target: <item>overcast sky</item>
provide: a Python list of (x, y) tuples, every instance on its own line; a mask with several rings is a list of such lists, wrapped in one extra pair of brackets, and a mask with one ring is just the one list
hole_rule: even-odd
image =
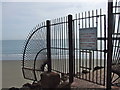
[(2, 6), (2, 39), (5, 40), (22, 40), (26, 39), (26, 38), (28, 34), (32, 29), (33, 28), (38, 24), (48, 19), (52, 19), (65, 16), (69, 14), (71, 14), (73, 15), (77, 13), (80, 13), (85, 11), (94, 10), (102, 8), (104, 12), (106, 11), (107, 3), (107, 1), (103, 0), (95, 0), (97, 1), (91, 0), (93, 2), (88, 2), (85, 0), (78, 2), (7, 2), (7, 0), (6, 0), (1, 4), (0, 2), (0, 9)]

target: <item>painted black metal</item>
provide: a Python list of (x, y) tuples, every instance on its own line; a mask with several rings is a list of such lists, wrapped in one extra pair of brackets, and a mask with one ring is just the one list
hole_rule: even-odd
[[(106, 57), (107, 49), (106, 44), (107, 46), (106, 39), (106, 16), (104, 16), (104, 38), (105, 36), (104, 41), (105, 42), (104, 47), (105, 49), (104, 50), (105, 54), (104, 52), (104, 60), (105, 58), (104, 62), (104, 66), (106, 66)], [(106, 77), (106, 73), (105, 75), (106, 71), (106, 67), (104, 67), (104, 74), (103, 78), (104, 76), (104, 81), (103, 85), (105, 85)]]
[[(43, 26), (34, 31), (30, 36), (27, 41), (24, 49), (23, 56), (23, 61), (22, 66), (23, 74), (24, 78), (28, 79), (30, 78), (26, 78), (23, 70), (28, 68), (24, 67), (24, 60), (26, 52), (27, 45), (28, 45), (31, 38), (37, 31), (44, 27), (46, 27), (47, 31), (47, 39), (46, 37), (47, 44), (47, 48), (44, 48), (37, 52), (34, 61), (34, 67), (32, 71), (34, 72), (34, 80), (38, 80), (37, 79), (35, 71), (41, 71), (35, 69), (37, 57), (41, 52), (42, 51), (47, 49), (48, 70), (49, 72), (54, 71), (55, 71), (59, 73), (64, 73), (68, 75), (69, 72), (69, 82), (72, 83), (77, 71), (80, 73), (86, 70), (90, 73), (86, 74), (82, 74), (78, 77), (77, 78), (81, 79), (98, 84), (103, 85), (105, 85), (106, 77), (106, 53), (108, 53), (108, 58), (109, 56), (107, 63), (108, 67), (107, 66), (108, 73), (107, 75), (111, 74), (111, 70), (110, 64), (111, 66), (110, 55), (111, 54), (109, 51), (112, 46), (110, 46), (110, 41), (113, 40), (119, 40), (120, 38), (111, 38), (110, 35), (111, 35), (109, 31), (108, 36), (107, 38), (106, 29), (106, 15), (103, 15), (101, 11), (101, 9), (99, 13), (97, 9), (94, 13), (94, 11), (92, 11), (92, 16), (90, 11), (80, 14), (76, 14), (76, 18), (74, 19), (72, 19), (72, 15), (68, 15), (68, 17), (61, 18), (53, 20), (53, 24), (52, 22), (51, 24), (49, 20), (46, 21), (47, 26)], [(97, 33), (101, 34), (97, 37), (97, 42), (100, 42), (100, 48), (96, 50), (81, 50), (79, 43), (80, 43), (79, 37), (80, 33), (80, 29), (85, 28), (90, 28), (93, 27), (97, 27), (97, 30), (102, 30)], [(99, 64), (103, 67), (103, 72), (102, 72), (101, 68), (99, 73), (99, 71), (95, 71), (94, 73), (95, 64), (97, 67)], [(53, 49), (55, 50), (57, 59), (55, 60), (53, 60), (51, 52)], [(107, 79), (107, 88), (111, 88), (110, 87), (109, 85), (112, 85), (108, 82), (110, 81), (110, 76), (108, 76)], [(62, 61), (63, 56), (61, 55), (65, 55), (64, 62), (63, 64)], [(108, 29), (111, 29), (109, 28), (113, 25), (109, 25), (111, 23), (108, 23)], [(108, 51), (106, 46), (107, 44), (107, 39), (108, 41)], [(76, 63), (79, 67), (80, 68), (76, 68)], [(57, 67), (54, 66), (58, 63)], [(108, 10), (110, 10), (111, 7), (110, 6)], [(100, 78), (98, 78), (98, 75), (100, 75)], [(67, 42), (68, 44), (70, 46), (67, 46)], [(108, 15), (111, 15), (111, 14), (108, 13)], [(102, 77), (103, 77), (103, 81), (102, 82)], [(52, 41), (54, 38), (54, 42)], [(100, 60), (99, 61), (98, 56), (100, 59)], [(101, 60), (102, 59), (104, 59), (104, 61)], [(102, 65), (102, 63), (104, 63), (103, 66)], [(111, 16), (108, 18), (113, 17)], [(110, 22), (112, 21), (107, 21)], [(104, 37), (103, 35), (104, 32)], [(115, 33), (118, 34), (120, 33)], [(90, 61), (89, 63), (87, 62)], [(99, 14), (100, 12), (100, 16)]]
[[(74, 72), (74, 68), (78, 61), (80, 69), (78, 67), (80, 73), (82, 71), (79, 69), (86, 70), (84, 69), (89, 70), (90, 73), (92, 71), (91, 66), (90, 66), (90, 68), (86, 66), (88, 66), (87, 59), (87, 54), (88, 52), (90, 56), (89, 57), (90, 61), (91, 61), (92, 61), (93, 65), (93, 67), (92, 68), (96, 67), (94, 65), (94, 64), (98, 63), (99, 63), (98, 59), (96, 63), (95, 63), (95, 59), (94, 58), (96, 53), (98, 52), (104, 54), (104, 64), (102, 67), (104, 67), (104, 72), (101, 71), (101, 77), (104, 77), (104, 81), (103, 82), (101, 78), (100, 81), (100, 82), (93, 80), (95, 75), (97, 80), (98, 76), (98, 72), (97, 74), (98, 70), (96, 73), (94, 71), (92, 75), (91, 74), (88, 74), (88, 77), (85, 73), (85, 75), (80, 75), (83, 76), (79, 78), (86, 80), (87, 81), (88, 81), (96, 83), (101, 85), (105, 85), (105, 73), (106, 75), (105, 69), (106, 65), (105, 63), (106, 63), (105, 59), (107, 50), (106, 49), (106, 32), (105, 34), (106, 30), (106, 26), (105, 25), (106, 25), (105, 18), (106, 20), (106, 15), (101, 15), (103, 14), (98, 15), (94, 14), (93, 10), (92, 12), (93, 14), (94, 15), (90, 16), (90, 12), (88, 12), (88, 16), (86, 15), (85, 14), (86, 19), (85, 20), (83, 13), (81, 18), (79, 13), (79, 17), (75, 17), (80, 19), (74, 19), (72, 20), (73, 24), (72, 23), (73, 27), (73, 32), (74, 30), (77, 33), (75, 37), (78, 38), (79, 36), (79, 29), (81, 28), (85, 28), (85, 27), (87, 28), (91, 27), (91, 18), (92, 20), (92, 27), (95, 27), (96, 25), (95, 21), (97, 21), (95, 20), (101, 18), (103, 19), (99, 22), (104, 22), (104, 24), (101, 28), (104, 27), (104, 30), (101, 31), (104, 31), (105, 37), (101, 36), (97, 37), (97, 40), (101, 42), (104, 41), (104, 45), (102, 45), (102, 47), (105, 46), (105, 48), (103, 49), (99, 48), (101, 49), (89, 51), (90, 50), (81, 50), (79, 46), (79, 41), (75, 40), (74, 41), (74, 37), (75, 33), (71, 35), (73, 35), (73, 48), (74, 50), (73, 55), (73, 57), (75, 53), (76, 60), (76, 64), (75, 61), (72, 62), (74, 62), (73, 65), (73, 75), (77, 73)], [(62, 19), (56, 19), (51, 25), (52, 28), (54, 28), (52, 33), (53, 33), (52, 35), (55, 40), (55, 41), (51, 47), (51, 49), (53, 48), (56, 48), (56, 52), (57, 52), (61, 52), (59, 53), (58, 53), (57, 58), (59, 60), (57, 60), (53, 62), (52, 60), (53, 65), (51, 66), (53, 67), (52, 70), (59, 71), (61, 63), (60, 65), (61, 61), (62, 62), (61, 60), (62, 56), (60, 53), (68, 51), (70, 49), (68, 48), (62, 48), (62, 43), (64, 47), (65, 46), (67, 45), (65, 43), (68, 41), (57, 40), (60, 38), (67, 37), (65, 38), (69, 37), (67, 35), (68, 32), (67, 31), (68, 24), (67, 19), (64, 18), (63, 22)], [(65, 63), (66, 64), (62, 64), (63, 66), (63, 68), (61, 72), (64, 73), (69, 73), (66, 70), (68, 67), (66, 63), (70, 63), (71, 62), (66, 62), (67, 58), (67, 54), (66, 57), (65, 61), (64, 59)], [(56, 66), (54, 66), (56, 62), (57, 61), (59, 62), (57, 63), (59, 63), (57, 68), (54, 67)], [(86, 55), (85, 60), (86, 61), (82, 61), (82, 59), (85, 57), (83, 56)], [(77, 43), (75, 47), (74, 49), (74, 42), (75, 43)], [(80, 52), (78, 58), (78, 53), (75, 52)], [(89, 62), (89, 65), (92, 65), (91, 64), (91, 62)], [(84, 27), (84, 21), (86, 22)], [(58, 45), (55, 47), (54, 46), (56, 44)], [(58, 46), (59, 43), (61, 45), (59, 46)], [(103, 63), (101, 60), (100, 63)], [(64, 29), (64, 33), (62, 30), (63, 28), (63, 31)], [(64, 34), (62, 35), (61, 33), (63, 33)], [(54, 24), (57, 23), (59, 24)], [(84, 65), (85, 62), (85, 67)], [(89, 26), (88, 24), (89, 22)], [(79, 24), (79, 28), (78, 26)], [(59, 31), (61, 31), (60, 33)], [(73, 59), (74, 60), (74, 56)], [(97, 13), (97, 10), (96, 11)], [(87, 15), (87, 12), (86, 13)], [(76, 28), (76, 31), (75, 30)], [(98, 58), (98, 55), (97, 56)], [(92, 79), (91, 77), (92, 76)]]
[(24, 64), (25, 54), (27, 46), (31, 38), (34, 34), (35, 33), (39, 30), (44, 27), (45, 27), (47, 26), (43, 26), (39, 28), (38, 28), (33, 32), (32, 32), (27, 41), (24, 48), (23, 55), (23, 61), (22, 63), (23, 65), (22, 65), (24, 68)]
[(68, 33), (69, 37), (68, 35), (69, 41), (69, 82), (72, 83), (73, 81), (73, 76), (74, 78), (73, 74), (74, 70), (73, 72), (73, 62), (74, 64), (73, 59), (74, 58), (73, 54), (74, 50), (73, 52), (73, 32), (72, 28), (73, 30), (72, 23), (72, 15), (68, 15)]
[(47, 25), (47, 54), (48, 66), (48, 71), (51, 72), (51, 36), (50, 25), (50, 21), (48, 20), (46, 21)]
[[(47, 49), (48, 48), (44, 48), (40, 50), (36, 55), (34, 61), (34, 70), (36, 70), (35, 65), (36, 67), (36, 61), (38, 56), (42, 51)], [(43, 71), (41, 69), (40, 67), (40, 71)], [(36, 78), (36, 73), (35, 76)], [(37, 82), (37, 77), (36, 80)]]
[[(86, 17), (88, 16), (85, 17), (80, 17), (72, 20), (79, 20), (84, 19), (97, 17), (103, 16), (105, 15), (92, 15), (94, 16), (90, 16)], [(83, 14), (81, 15), (83, 16)], [(85, 13), (86, 13), (86, 12), (85, 11)]]
[[(105, 72), (106, 68), (106, 52), (107, 54), (106, 45), (107, 38), (106, 35), (106, 15), (102, 13), (101, 8), (100, 11), (98, 10), (90, 12), (90, 11), (79, 14), (77, 14), (75, 19), (73, 19), (74, 21), (74, 26), (73, 24), (74, 29), (72, 30), (74, 30), (76, 34), (74, 34), (75, 38), (75, 51), (74, 49), (75, 55), (75, 72), (76, 78), (78, 78), (91, 82), (96, 83), (101, 85), (105, 85), (105, 80), (106, 82), (105, 78), (106, 70)], [(97, 29), (97, 42), (100, 42), (99, 45), (96, 46), (99, 47), (95, 50), (82, 50), (80, 47), (80, 33), (79, 31), (86, 28), (93, 28), (91, 27), (96, 27)], [(94, 68), (98, 67), (97, 66), (103, 67), (102, 69), (96, 70), (94, 73)], [(86, 74), (83, 74), (85, 71), (89, 73)], [(79, 58), (78, 56), (79, 54)], [(103, 56), (104, 54), (104, 58)], [(101, 78), (98, 78), (99, 77)]]
[[(95, 62), (94, 57), (96, 52), (106, 53), (106, 50), (100, 50), (102, 49), (96, 50), (92, 50), (94, 51), (88, 50), (81, 50), (79, 46), (79, 40), (77, 40), (79, 36), (79, 30), (80, 28), (90, 28), (91, 26), (91, 19), (92, 21), (92, 27), (95, 27), (96, 25), (95, 20), (100, 17), (104, 17), (105, 19), (105, 15), (94, 15), (94, 13), (92, 10), (92, 16), (90, 16), (90, 12), (88, 12), (88, 17), (87, 15), (87, 11), (84, 18), (83, 12), (81, 16), (79, 14), (78, 18), (76, 14), (76, 19), (72, 19), (72, 16), (70, 15), (67, 17), (56, 19), (55, 19), (53, 23), (50, 24), (50, 21), (47, 21), (47, 48), (48, 52), (51, 52), (52, 48), (53, 50), (54, 48), (55, 52), (60, 52), (58, 53), (57, 54), (57, 60), (55, 60), (53, 61), (50, 54), (52, 53), (46, 53), (49, 59), (48, 58), (49, 63), (49, 71), (56, 71), (67, 74), (69, 73), (69, 80), (71, 84), (73, 82), (73, 78), (76, 73), (75, 72), (75, 65), (79, 63), (79, 68), (78, 69), (80, 73), (82, 68), (82, 71), (87, 70), (90, 72), (94, 66)], [(81, 77), (80, 78), (84, 80), (100, 84), (102, 83), (97, 82), (97, 76), (96, 76), (96, 81), (92, 80), (94, 79), (94, 75), (97, 74), (95, 75), (99, 74), (97, 73), (98, 72), (94, 73), (94, 71), (92, 75), (90, 74), (81, 75)], [(41, 52), (43, 50), (41, 50), (37, 52), (34, 60), (34, 74), (35, 73), (36, 69), (35, 68), (36, 64), (36, 60), (38, 56)], [(86, 67), (88, 66), (87, 58), (87, 54), (91, 55), (89, 57), (90, 61), (89, 64), (90, 66), (92, 62), (93, 63), (93, 67), (91, 69), (91, 65), (90, 67)], [(62, 64), (63, 68), (61, 67), (62, 57), (63, 54), (65, 54), (65, 62), (66, 63)], [(101, 36), (97, 38), (100, 42), (100, 40), (105, 41), (107, 40), (106, 37), (101, 37)], [(67, 43), (69, 42), (69, 47), (67, 47), (66, 43)], [(57, 62), (58, 64), (58, 66), (56, 68), (55, 66)], [(54, 42), (49, 42), (53, 40), (51, 39), (54, 39)], [(33, 75), (35, 76), (35, 80), (37, 79), (35, 74)], [(69, 52), (69, 56), (68, 57), (67, 52)], [(85, 61), (82, 61), (82, 59), (85, 59)], [(76, 34), (76, 36), (74, 32), (78, 33)], [(105, 62), (104, 64), (104, 69), (105, 67)], [(84, 23), (85, 23), (85, 27), (84, 27)], [(28, 42), (29, 44), (29, 40), (28, 38)], [(76, 58), (77, 56), (77, 60), (75, 60)], [(34, 31), (33, 35), (35, 33)], [(59, 70), (62, 69), (61, 71)], [(68, 22), (67, 20), (68, 18)], [(76, 42), (77, 44), (75, 44)], [(75, 55), (75, 57), (73, 56)], [(78, 56), (79, 54), (79, 58)], [(85, 63), (85, 67), (84, 65)], [(105, 73), (105, 69), (104, 72)], [(103, 75), (105, 76), (105, 74)], [(31, 36), (32, 38), (32, 35)], [(68, 39), (69, 37), (69, 40)], [(50, 45), (51, 44), (53, 45)], [(27, 45), (26, 46), (27, 48)], [(78, 52), (80, 53), (77, 53)], [(97, 62), (98, 64), (98, 61)]]
[[(101, 40), (108, 40), (108, 38), (103, 37), (99, 37), (96, 39)], [(119, 37), (115, 38), (113, 36), (112, 40), (120, 40), (120, 38)], [(118, 35), (117, 33), (116, 35)]]
[[(120, 71), (119, 67), (120, 63), (120, 50), (119, 52), (120, 44), (120, 13), (118, 13), (120, 8), (120, 4), (116, 1), (118, 0), (116, 0), (115, 6), (113, 6), (113, 17), (114, 15), (113, 22), (113, 28), (112, 37), (117, 39), (112, 40), (113, 47), (112, 60), (112, 71), (111, 69), (112, 73), (112, 77), (111, 75), (112, 80), (112, 82), (111, 80), (112, 85), (117, 85), (119, 83), (120, 75)], [(117, 74), (118, 78), (116, 76)]]
[(25, 60), (26, 50), (30, 40), (35, 33), (39, 30), (47, 26), (42, 26), (36, 29), (36, 30), (32, 32), (27, 40), (26, 45), (25, 43), (23, 54), (22, 67), (23, 76), (25, 79), (32, 80), (36, 80), (35, 70), (34, 72), (33, 70), (34, 75), (34, 79), (32, 79), (25, 77), (25, 72), (24, 71), (25, 65), (24, 67), (25, 63)]
[(107, 88), (108, 89), (110, 90), (111, 88), (111, 73), (112, 59), (112, 50), (113, 48), (112, 43), (112, 39), (113, 25), (113, 0), (112, 2), (108, 2), (108, 47), (107, 60), (107, 84), (106, 82), (107, 86), (106, 84)]

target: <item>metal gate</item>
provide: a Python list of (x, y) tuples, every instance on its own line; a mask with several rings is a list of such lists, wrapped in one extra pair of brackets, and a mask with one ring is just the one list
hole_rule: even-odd
[[(23, 72), (24, 78), (29, 79), (35, 81), (39, 81), (40, 79), (40, 75), (44, 70), (40, 67), (48, 65), (48, 71), (52, 71), (60, 73), (62, 78), (62, 76), (66, 76), (66, 80), (68, 80), (71, 84), (73, 81), (74, 77), (76, 78), (85, 80), (94, 83), (105, 86), (107, 81), (109, 83), (108, 86), (111, 85), (108, 81), (109, 81), (111, 76), (106, 79), (108, 73), (111, 73), (110, 68), (111, 68), (111, 64), (109, 65), (110, 62), (107, 57), (108, 51), (108, 45), (109, 37), (108, 32), (106, 29), (106, 15), (102, 14), (102, 10), (101, 9), (99, 10), (86, 12), (77, 14), (73, 17), (72, 15), (68, 15), (67, 17), (58, 18), (53, 20), (47, 20), (46, 23), (42, 23), (40, 26), (36, 27), (27, 40), (24, 48), (22, 68)], [(113, 55), (118, 57), (119, 55), (118, 51), (119, 52), (114, 46), (114, 51), (116, 51), (117, 50), (117, 53), (113, 53)], [(113, 35), (114, 38), (114, 36), (119, 39), (119, 31), (117, 34)], [(117, 14), (116, 12), (115, 15)]]
[[(75, 15), (75, 19), (72, 19), (72, 15), (68, 15), (68, 17), (65, 17), (52, 20), (51, 25), (50, 23), (51, 30), (50, 31), (51, 37), (50, 35), (51, 41), (51, 62), (52, 70), (69, 76), (69, 79), (71, 83), (73, 78), (73, 77), (80, 78), (78, 79), (83, 79), (88, 81), (102, 85), (105, 85), (106, 77), (105, 79), (106, 71), (106, 48), (107, 42), (106, 37), (106, 15), (104, 15), (103, 16), (102, 11), (100, 8), (100, 10), (85, 12), (86, 13), (77, 14)], [(96, 31), (96, 41), (95, 39), (96, 45), (96, 49), (92, 50), (93, 49), (81, 49), (81, 42), (80, 37), (81, 31), (85, 30), (88, 29), (92, 31), (94, 28)], [(90, 37), (89, 34), (88, 36)], [(90, 44), (92, 44), (91, 42)]]
[(76, 14), (74, 21), (73, 19), (74, 29), (73, 27), (74, 32), (75, 36), (74, 34), (75, 52), (74, 50), (75, 55), (74, 64), (75, 70), (74, 68), (75, 77), (89, 81), (97, 84), (104, 85), (105, 85), (106, 77), (105, 79), (106, 71), (106, 47), (107, 43), (106, 36), (107, 38), (106, 29), (106, 15), (102, 14), (102, 10), (100, 8), (100, 10), (85, 12), (80, 14)]
[[(80, 14), (76, 14), (74, 20), (72, 15), (68, 15), (67, 17), (60, 18), (52, 20), (51, 21), (47, 20), (45, 25), (45, 23), (40, 27), (36, 28), (36, 30), (32, 32), (26, 43), (23, 55), (23, 74), (26, 79), (34, 80), (35, 81), (40, 80), (40, 76), (39, 74), (44, 71), (42, 71), (39, 65), (40, 65), (44, 63), (48, 65), (48, 71), (54, 71), (68, 76), (69, 80), (69, 82), (73, 83), (73, 78), (75, 77), (96, 83), (98, 84), (105, 85), (105, 80), (106, 60), (106, 16), (102, 14), (102, 13), (101, 9), (100, 11), (96, 10), (96, 11), (82, 13)], [(80, 32), (86, 29), (90, 29), (92, 32), (92, 29), (96, 29), (96, 44), (97, 46), (95, 50), (93, 50), (81, 49), (80, 45)], [(27, 71), (28, 70), (34, 74), (32, 74), (33, 76), (32, 77), (28, 76)], [(43, 46), (42, 43), (44, 40), (44, 47), (39, 47), (39, 49), (35, 46)], [(41, 54), (43, 56), (44, 54), (45, 58), (41, 58)], [(44, 53), (40, 52), (42, 51), (46, 51)], [(27, 66), (29, 61), (29, 67)], [(34, 63), (30, 63), (30, 61), (32, 62)], [(34, 55), (33, 57), (31, 56)]]
[(120, 69), (119, 71), (120, 65), (120, 1), (119, 3), (117, 2), (113, 3), (114, 6), (113, 7), (113, 14), (112, 12), (113, 16), (113, 24), (112, 39), (112, 47), (113, 45), (112, 52), (112, 66), (111, 64), (112, 68), (111, 66), (112, 74), (112, 85), (115, 85), (120, 87)]

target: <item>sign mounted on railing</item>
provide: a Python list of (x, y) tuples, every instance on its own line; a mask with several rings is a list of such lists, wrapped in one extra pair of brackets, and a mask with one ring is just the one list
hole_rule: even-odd
[(86, 28), (80, 29), (80, 49), (89, 50), (97, 50), (97, 28), (95, 27), (91, 28)]

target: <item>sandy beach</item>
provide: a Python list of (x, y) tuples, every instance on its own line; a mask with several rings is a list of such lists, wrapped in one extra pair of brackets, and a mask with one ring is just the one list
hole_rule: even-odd
[(31, 81), (27, 80), (24, 79), (22, 75), (21, 65), (21, 61), (19, 60), (5, 60), (3, 61), (2, 62), (2, 88), (18, 87), (22, 87), (23, 84), (29, 82), (31, 83)]
[[(6, 88), (15, 87), (19, 88), (22, 87), (23, 84), (28, 83), (32, 83), (32, 81), (24, 79), (22, 74), (21, 65), (21, 61), (19, 60), (6, 60), (2, 61), (2, 88)], [(75, 78), (73, 83), (71, 87), (87, 88), (104, 88), (104, 86), (98, 85), (94, 83), (89, 82), (84, 80)], [(100, 73), (100, 70), (98, 70), (98, 73)], [(103, 68), (102, 71), (103, 73)], [(85, 74), (88, 75), (90, 74)], [(98, 77), (99, 79), (99, 74)], [(92, 75), (92, 72), (91, 73)], [(103, 78), (102, 79), (103, 81)]]
[[(23, 84), (28, 83), (33, 83), (29, 80), (27, 80), (23, 78), (21, 67), (21, 61), (19, 60), (3, 60), (2, 63), (2, 88), (19, 87), (18, 88), (22, 87)], [(54, 62), (54, 66), (57, 66), (55, 64)], [(63, 66), (62, 68), (65, 66), (61, 63)], [(58, 63), (57, 61), (56, 63)], [(62, 71), (61, 69), (60, 71)]]

